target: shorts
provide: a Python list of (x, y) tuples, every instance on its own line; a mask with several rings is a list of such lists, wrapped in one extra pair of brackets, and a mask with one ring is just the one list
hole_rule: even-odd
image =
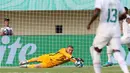
[(38, 63), (39, 61), (42, 66), (42, 68), (49, 68), (54, 66), (51, 61), (51, 59), (48, 54), (44, 54), (46, 55), (39, 56), (37, 60)]
[(97, 48), (101, 49), (109, 43), (109, 47), (110, 46), (112, 50), (119, 50), (119, 49), (121, 45), (120, 37), (105, 37), (100, 35), (96, 35), (96, 37), (94, 39), (93, 46), (95, 47), (99, 47)]
[(129, 49), (130, 47), (130, 37), (128, 37), (122, 36), (121, 39), (121, 44), (126, 44)]
[(114, 50), (119, 50), (119, 49), (121, 45), (120, 35), (121, 37), (120, 32), (121, 34), (120, 29), (120, 28), (119, 24), (114, 24), (103, 23), (99, 24), (99, 27), (98, 27), (96, 35), (94, 39), (93, 46), (95, 47), (99, 47), (97, 48), (101, 49), (109, 43), (109, 46)]

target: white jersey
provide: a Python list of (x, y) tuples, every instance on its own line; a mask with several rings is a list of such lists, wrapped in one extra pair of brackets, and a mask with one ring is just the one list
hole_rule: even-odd
[[(127, 23), (126, 20), (127, 19), (123, 20), (122, 26), (123, 28), (123, 36), (126, 37), (130, 37), (130, 24)], [(128, 14), (127, 17), (127, 18), (130, 17)]]
[(2, 29), (1, 27), (1, 32), (5, 35), (12, 35), (13, 31), (14, 30), (10, 27), (3, 27)]
[(101, 35), (105, 35), (108, 36), (112, 33), (110, 32), (119, 33), (119, 35), (116, 36), (120, 36), (120, 31), (119, 18), (119, 13), (125, 13), (125, 10), (120, 1), (121, 0), (96, 0), (95, 4), (95, 8), (99, 8), (101, 10), (100, 17), (99, 28), (98, 26), (97, 34)]

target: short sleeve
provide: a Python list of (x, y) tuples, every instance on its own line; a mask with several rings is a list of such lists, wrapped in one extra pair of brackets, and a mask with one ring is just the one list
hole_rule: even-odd
[(95, 8), (97, 8), (101, 9), (102, 5), (102, 0), (95, 0)]

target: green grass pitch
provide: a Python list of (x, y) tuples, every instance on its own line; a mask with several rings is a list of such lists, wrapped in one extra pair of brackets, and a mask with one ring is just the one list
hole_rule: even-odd
[[(27, 68), (29, 69), (25, 68), (0, 68), (0, 73), (94, 73), (93, 68), (94, 67), (85, 67), (81, 68), (71, 67), (58, 67), (54, 68), (45, 68), (37, 69), (35, 68), (31, 69)], [(111, 67), (103, 67), (102, 69), (102, 73), (123, 73), (119, 67), (120, 66), (113, 66)], [(130, 66), (129, 69), (130, 71)]]

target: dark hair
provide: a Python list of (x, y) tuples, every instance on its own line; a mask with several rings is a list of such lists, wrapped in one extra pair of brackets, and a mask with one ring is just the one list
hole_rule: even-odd
[(73, 46), (72, 45), (68, 45), (68, 47), (73, 48)]
[(126, 7), (124, 7), (126, 12), (128, 11), (128, 8)]
[(4, 18), (4, 21), (9, 21), (9, 18)]

